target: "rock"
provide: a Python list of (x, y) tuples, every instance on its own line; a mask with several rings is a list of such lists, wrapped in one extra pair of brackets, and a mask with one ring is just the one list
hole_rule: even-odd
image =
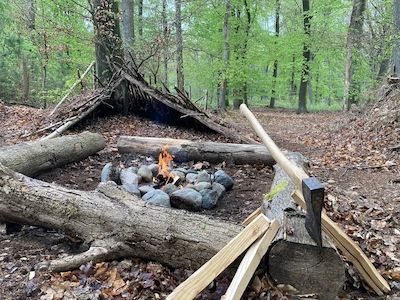
[(141, 177), (137, 174), (134, 172), (134, 168), (132, 167), (130, 167), (126, 169), (122, 169), (120, 174), (120, 178), (122, 185), (131, 184), (132, 184), (137, 186), (140, 182), (141, 181)]
[(155, 190), (154, 187), (153, 187), (149, 185), (141, 185), (143, 186), (139, 186), (138, 188), (142, 196), (150, 191)]
[(215, 176), (214, 181), (224, 186), (227, 191), (233, 188), (234, 182), (232, 178), (224, 171), (223, 170), (219, 170), (213, 175)]
[(206, 190), (201, 190), (200, 193), (202, 196), (202, 208), (209, 209), (210, 209), (214, 208), (217, 204), (218, 198), (218, 194), (215, 190), (205, 189)]
[(108, 162), (103, 168), (101, 172), (101, 182), (104, 182), (111, 181), (111, 175), (113, 167), (111, 162)]
[(211, 183), (207, 182), (200, 182), (196, 184), (195, 184), (193, 188), (197, 190), (198, 191), (204, 190), (207, 189), (211, 189)]
[(150, 170), (151, 170), (154, 177), (156, 177), (158, 174), (159, 169), (159, 165), (154, 163), (152, 164), (151, 164), (148, 166)]
[(143, 196), (142, 199), (146, 202), (153, 205), (168, 207), (171, 207), (170, 198), (168, 194), (161, 190), (156, 190), (150, 191)]
[(211, 182), (210, 176), (207, 171), (203, 170), (204, 171), (199, 172), (197, 178), (197, 182)]
[(179, 168), (174, 169), (174, 171), (178, 171), (184, 173), (186, 175), (188, 172), (188, 170), (184, 168), (181, 167)]
[(165, 185), (163, 188), (164, 192), (168, 194), (169, 195), (170, 195), (174, 192), (178, 190), (178, 189), (175, 185), (170, 183), (170, 184)]
[(145, 166), (141, 166), (138, 171), (137, 174), (142, 177), (143, 180), (147, 182), (152, 182), (153, 178), (153, 174), (151, 170), (148, 166), (144, 165)]
[(186, 175), (186, 180), (188, 183), (192, 183), (196, 182), (198, 175), (199, 174), (193, 173), (189, 173), (187, 174)]
[(184, 182), (185, 180), (185, 174), (183, 172), (175, 170), (171, 171), (171, 175), (172, 173), (173, 175), (179, 177), (180, 182)]
[(141, 193), (138, 187), (138, 185), (129, 183), (124, 183), (122, 186), (123, 189), (129, 193), (134, 195), (138, 197), (141, 197)]
[(218, 199), (224, 194), (226, 190), (224, 186), (221, 184), (217, 182), (214, 182), (212, 185), (212, 190), (216, 191), (218, 195)]
[(191, 210), (193, 211), (197, 211), (201, 209), (202, 199), (202, 195), (198, 192), (193, 189), (188, 188), (184, 188), (178, 190), (171, 194), (171, 205), (176, 208)]

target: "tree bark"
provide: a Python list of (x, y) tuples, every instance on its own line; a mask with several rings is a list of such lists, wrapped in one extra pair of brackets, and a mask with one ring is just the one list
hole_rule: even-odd
[(114, 72), (111, 63), (115, 63), (121, 65), (123, 56), (122, 49), (122, 45), (120, 37), (120, 30), (119, 21), (117, 17), (118, 13), (118, 3), (114, 0), (93, 0), (93, 6), (94, 10), (93, 15), (93, 21), (95, 28), (95, 43), (96, 65), (96, 73), (98, 77), (103, 85), (107, 84)]
[(0, 218), (8, 222), (27, 224), (60, 230), (80, 238), (90, 244), (91, 248), (86, 252), (79, 255), (51, 262), (49, 267), (56, 271), (73, 269), (90, 260), (96, 261), (131, 256), (140, 257), (161, 262), (174, 267), (197, 268), (207, 261), (232, 239), (237, 234), (242, 230), (243, 226), (237, 225), (184, 211), (148, 205), (143, 201), (134, 196), (129, 194), (110, 182), (100, 184), (97, 190), (89, 192), (73, 190), (29, 178), (17, 173), (13, 172), (0, 164)]
[[(281, 227), (268, 253), (267, 259), (268, 273), (278, 284), (282, 283), (289, 284), (298, 290), (300, 294), (318, 294), (321, 299), (335, 299), (345, 280), (345, 268), (341, 258), (327, 236), (323, 232), (323, 247), (321, 251), (310, 237), (305, 228), (305, 217), (301, 210), (292, 199), (291, 196), (295, 188), (289, 177), (286, 174), (278, 165), (275, 165), (275, 175), (271, 190), (280, 185), (284, 186), (283, 191), (279, 192), (269, 200), (264, 201), (263, 207), (263, 211), (266, 216), (271, 219), (275, 219), (280, 222)], [(294, 153), (289, 156), (292, 161), (301, 168), (304, 164), (304, 160), (301, 155)]]
[(223, 79), (222, 80), (221, 84), (219, 102), (218, 106), (221, 111), (225, 111), (226, 110), (227, 94), (227, 71), (229, 60), (229, 17), (231, 13), (231, 4), (230, 0), (225, 0), (226, 2), (226, 9), (224, 19), (223, 31), (224, 35), (224, 45), (223, 58), (224, 68), (222, 74)]
[(309, 80), (309, 63), (311, 59), (310, 44), (310, 30), (311, 24), (310, 5), (309, 0), (302, 0), (303, 8), (303, 16), (305, 40), (303, 43), (303, 61), (301, 77), (300, 83), (299, 98), (298, 109), (298, 113), (303, 113), (307, 112), (307, 88)]
[[(275, 107), (276, 89), (276, 84), (278, 73), (278, 61), (276, 58), (274, 62), (273, 73), (273, 85), (271, 93), (270, 106), (269, 104), (270, 109)], [(275, 48), (277, 45), (277, 39), (279, 38), (280, 28), (280, 0), (276, 0), (275, 23), (275, 37), (276, 35)]]
[(345, 79), (344, 82), (344, 93), (343, 106), (345, 110), (349, 111), (352, 103), (354, 102), (355, 95), (355, 89), (353, 79), (352, 77), (354, 72), (354, 50), (359, 48), (361, 45), (361, 38), (363, 31), (364, 16), (363, 15), (366, 8), (366, 0), (353, 0), (353, 7), (348, 31), (346, 51)]
[(183, 63), (183, 43), (182, 39), (181, 10), (181, 0), (175, 0), (175, 14), (176, 36), (176, 44), (177, 50), (176, 57), (176, 61), (177, 67), (176, 65), (177, 79), (177, 86), (180, 91), (184, 91), (184, 84)]
[(164, 74), (163, 85), (164, 83), (164, 88), (168, 89), (169, 84), (168, 81), (168, 33), (167, 12), (167, 0), (162, 0), (162, 16), (163, 36), (163, 60)]
[(28, 176), (36, 175), (44, 171), (74, 162), (79, 161), (105, 148), (105, 140), (101, 135), (96, 133), (85, 132), (80, 134), (61, 137), (48, 140), (40, 140), (32, 142), (18, 144), (6, 147), (0, 148), (0, 163), (13, 170)]
[(216, 143), (217, 142), (197, 142), (181, 139), (159, 138), (131, 136), (121, 136), (118, 140), (117, 145), (119, 153), (132, 153), (150, 155), (157, 158), (163, 146), (167, 146), (169, 151), (174, 157), (174, 161), (178, 162), (199, 161), (206, 161), (214, 163), (219, 163), (224, 161), (228, 163), (239, 164), (263, 164), (272, 166), (275, 162), (267, 150), (264, 145), (250, 144)]
[(144, 36), (143, 35), (143, 0), (139, 0), (138, 5), (138, 32), (140, 37)]
[(394, 43), (393, 52), (394, 65), (394, 69), (393, 72), (395, 76), (400, 76), (400, 43), (399, 39), (400, 33), (400, 0), (394, 0), (393, 3), (394, 20), (395, 26), (395, 38), (393, 39)]
[(129, 62), (131, 61), (131, 56), (129, 55), (129, 51), (132, 50), (133, 45), (134, 41), (134, 1), (132, 0), (122, 0), (121, 4), (122, 16), (122, 26), (123, 24), (122, 36), (124, 44), (124, 52), (125, 60)]

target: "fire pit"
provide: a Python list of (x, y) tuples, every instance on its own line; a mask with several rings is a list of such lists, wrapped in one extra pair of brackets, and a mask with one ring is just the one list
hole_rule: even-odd
[(198, 211), (202, 209), (211, 209), (215, 208), (219, 200), (227, 190), (233, 189), (234, 181), (224, 170), (213, 170), (208, 162), (199, 162), (195, 164), (191, 163), (178, 165), (173, 161), (173, 157), (168, 151), (165, 146), (160, 153), (157, 164), (151, 157), (127, 167), (123, 165), (116, 166), (111, 163), (107, 163), (104, 167), (101, 173), (101, 182), (113, 181), (121, 185), (123, 189), (130, 193), (139, 197), (144, 201), (150, 204), (167, 207), (171, 207), (193, 211)]

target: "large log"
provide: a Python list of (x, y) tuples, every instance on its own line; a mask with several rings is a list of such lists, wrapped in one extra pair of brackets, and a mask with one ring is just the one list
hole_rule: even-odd
[[(321, 299), (335, 299), (338, 293), (342, 288), (345, 280), (345, 267), (341, 258), (336, 249), (332, 244), (327, 236), (323, 233), (323, 246), (321, 251), (309, 235), (305, 227), (305, 215), (290, 197), (296, 188), (288, 176), (279, 165), (274, 165), (275, 175), (271, 190), (274, 195), (271, 199), (265, 200), (262, 208), (264, 213), (268, 218), (277, 220), (281, 223), (281, 227), (272, 246), (269, 251), (267, 259), (267, 269), (270, 277), (279, 284), (289, 284), (298, 290), (300, 294), (318, 294)], [(290, 159), (299, 167), (304, 167), (304, 158), (299, 154), (295, 153), (290, 155)]]
[(74, 190), (36, 180), (14, 172), (0, 164), (0, 218), (12, 223), (27, 224), (56, 229), (78, 237), (87, 242), (91, 247), (88, 251), (79, 255), (51, 263), (50, 268), (54, 270), (66, 270), (76, 268), (87, 261), (95, 261), (130, 256), (140, 257), (161, 262), (174, 267), (197, 268), (207, 261), (244, 228), (241, 226), (184, 211), (148, 205), (143, 201), (135, 196), (129, 194), (110, 182), (100, 185), (96, 191), (82, 191)]
[(76, 135), (72, 135), (46, 140), (40, 140), (32, 142), (28, 142), (0, 148), (0, 163), (15, 171), (28, 176), (34, 176), (46, 170), (58, 167), (63, 165), (81, 160), (96, 153), (104, 148), (106, 144), (105, 140), (100, 134), (87, 132)]
[(195, 161), (207, 161), (215, 163), (219, 163), (223, 161), (236, 164), (263, 164), (272, 166), (275, 162), (267, 150), (264, 145), (252, 144), (218, 143), (214, 142), (199, 142), (183, 139), (160, 138), (152, 137), (126, 136), (121, 136), (118, 140), (117, 144), (119, 153), (134, 153), (147, 155), (151, 155), (157, 158), (163, 146), (167, 146), (169, 151), (174, 157), (174, 161), (180, 162)]

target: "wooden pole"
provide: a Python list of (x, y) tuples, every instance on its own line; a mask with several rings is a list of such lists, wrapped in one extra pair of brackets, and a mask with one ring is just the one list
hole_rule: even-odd
[(56, 110), (60, 107), (74, 89), (84, 78), (88, 73), (93, 66), (95, 62), (96, 61), (92, 61), (80, 78), (73, 84), (64, 96), (59, 102), (50, 114), (50, 116), (54, 114)]

